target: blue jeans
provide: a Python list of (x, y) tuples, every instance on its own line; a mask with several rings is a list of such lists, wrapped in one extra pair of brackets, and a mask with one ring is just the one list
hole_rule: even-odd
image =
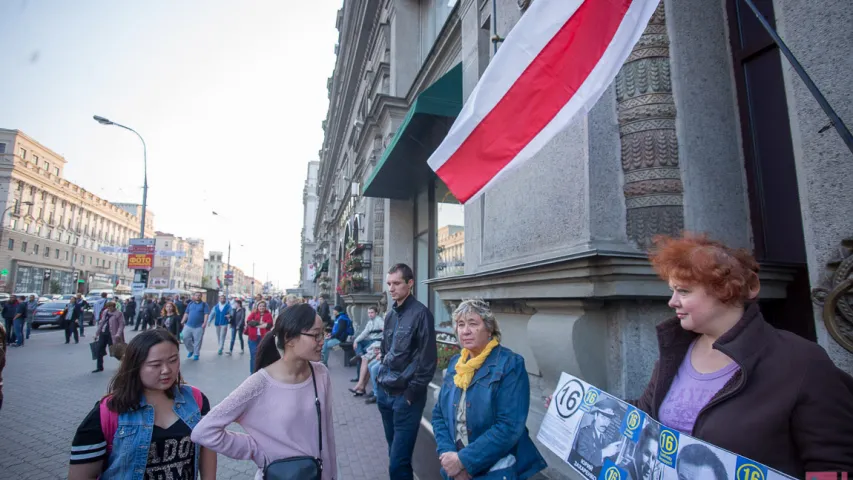
[(255, 361), (256, 353), (258, 346), (260, 342), (259, 341), (255, 341), (248, 339), (247, 342), (250, 355), (250, 374), (255, 373)]
[(321, 358), (324, 365), (328, 366), (328, 360), (329, 350), (341, 343), (341, 341), (335, 338), (330, 338), (325, 340), (323, 345), (322, 350)]
[(32, 322), (33, 318), (32, 316), (28, 316), (26, 320), (26, 339), (29, 339), (31, 334)]
[(395, 480), (410, 480), (414, 478), (411, 460), (426, 400), (425, 395), (410, 405), (402, 394), (392, 396), (380, 387), (375, 393), (377, 397), (377, 404), (381, 414), (386, 438), (389, 446), (389, 477)]
[(363, 355), (366, 353), (366, 349), (375, 341), (373, 340), (361, 340), (356, 344), (355, 349), (355, 353), (359, 356)]
[(370, 379), (372, 386), (373, 395), (377, 395), (378, 389), (376, 381), (379, 371), (381, 364), (382, 363), (378, 360), (373, 359), (368, 365), (368, 369), (370, 374)]
[(234, 348), (236, 337), (237, 339), (239, 336), (241, 352), (244, 348), (243, 332), (244, 328), (240, 327), (239, 329), (235, 327), (231, 327), (232, 337), (231, 335), (230, 350), (232, 353)]
[(14, 324), (15, 342), (18, 346), (24, 346), (24, 334), (23, 327), (25, 322), (25, 318), (21, 317), (14, 319), (13, 324)]

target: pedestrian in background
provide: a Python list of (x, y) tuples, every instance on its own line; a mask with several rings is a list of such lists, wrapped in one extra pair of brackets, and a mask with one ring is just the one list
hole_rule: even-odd
[(24, 328), (27, 316), (27, 303), (24, 301), (26, 297), (22, 297), (16, 304), (15, 314), (13, 318), (13, 322), (15, 337), (15, 346), (20, 347), (24, 346)]
[(250, 374), (255, 372), (256, 356), (258, 346), (262, 338), (273, 328), (273, 319), (271, 314), (267, 309), (266, 301), (260, 300), (256, 305), (256, 310), (250, 313), (247, 319), (247, 327), (248, 345), (250, 356)]
[(3, 397), (3, 379), (2, 374), (5, 367), (6, 361), (6, 350), (7, 352), (6, 333), (5, 326), (2, 324), (0, 324), (0, 409), (2, 409)]
[(214, 308), (210, 319), (207, 323), (215, 325), (218, 343), (218, 355), (222, 355), (230, 324), (231, 314), (231, 307), (225, 295), (221, 294), (219, 297), (219, 302)]
[(92, 373), (103, 372), (103, 359), (107, 354), (107, 350), (110, 345), (117, 345), (124, 342), (124, 331), (125, 323), (123, 313), (117, 310), (115, 302), (110, 301), (105, 304), (103, 313), (97, 325), (94, 341), (98, 346), (97, 351), (96, 368)]
[(194, 293), (192, 302), (188, 304), (182, 320), (183, 327), (182, 332), (184, 343), (188, 351), (187, 358), (192, 358), (198, 360), (202, 344), (204, 332), (210, 310), (209, 306), (201, 300), (202, 296), (201, 293)]
[(347, 340), (349, 336), (354, 335), (354, 330), (352, 321), (345, 312), (343, 307), (336, 305), (333, 310), (335, 318), (334, 328), (330, 334), (326, 335), (322, 349), (322, 363), (328, 367), (328, 359), (329, 351)]
[(8, 343), (12, 344), (16, 341), (15, 337), (14, 320), (17, 314), (18, 298), (13, 295), (3, 306), (2, 311), (2, 315), (4, 319), (6, 331), (8, 332)]
[[(80, 337), (85, 337), (84, 313), (85, 309), (91, 307), (80, 292), (76, 294), (77, 304), (80, 309), (79, 314), (77, 318), (77, 328), (79, 328), (79, 333)], [(93, 322), (96, 323), (97, 319), (93, 319)]]
[(321, 294), (318, 301), (318, 305), (316, 309), (318, 314), (324, 322), (325, 327), (330, 328), (332, 324), (332, 320), (330, 312), (330, 308), (328, 304), (328, 296), (325, 294)]
[(161, 325), (177, 338), (179, 338), (181, 318), (175, 305), (171, 302), (167, 302), (162, 309), (157, 323)]
[[(135, 297), (131, 296), (127, 301), (125, 307), (124, 316), (125, 314), (125, 320), (128, 325), (134, 325), (136, 317), (137, 305)], [(138, 324), (137, 322), (135, 328), (134, 326), (134, 331), (138, 330)]]
[(26, 339), (30, 338), (32, 327), (32, 323), (36, 308), (39, 306), (38, 301), (35, 295), (30, 295), (27, 304), (26, 330)]
[[(323, 323), (314, 310), (307, 306), (295, 306), (284, 311), (274, 333), (265, 337), (258, 353), (258, 371), (247, 379), (198, 423), (192, 434), (192, 440), (216, 452), (237, 460), (252, 460), (258, 467), (255, 479), (266, 477), (265, 467), (274, 461), (298, 457), (308, 457), (300, 463), (313, 463), (315, 471), (322, 476), (291, 476), (274, 478), (286, 478), (334, 480), (338, 478), (335, 440), (333, 424), (331, 382), (328, 369), (319, 363), (321, 342), (323, 338)], [(233, 432), (227, 428), (233, 423), (239, 424), (246, 433)], [(262, 303), (257, 310), (267, 307)], [(315, 459), (320, 459), (320, 470)]]
[(75, 296), (72, 296), (65, 308), (66, 312), (63, 321), (63, 325), (65, 332), (65, 344), (69, 344), (73, 332), (75, 343), (79, 343), (79, 335), (77, 327), (77, 322), (82, 320), (83, 313), (82, 308), (82, 300)]
[(107, 302), (107, 293), (103, 291), (100, 295), (101, 298), (95, 302), (94, 302), (93, 306), (94, 322), (96, 325), (100, 323), (102, 313), (103, 313), (105, 306)]
[(177, 339), (163, 329), (153, 329), (139, 334), (130, 341), (118, 370), (110, 382), (107, 395), (97, 402), (79, 426), (73, 438), (68, 476), (68, 480), (116, 480), (158, 478), (194, 479), (211, 480), (216, 479), (216, 454), (190, 441), (191, 431), (210, 408), (208, 398), (197, 389), (184, 383), (180, 373), (179, 345)]
[(243, 305), (243, 300), (238, 298), (235, 302), (236, 303), (236, 307), (233, 312), (231, 317), (230, 324), (232, 333), (230, 345), (230, 349), (227, 353), (228, 355), (232, 355), (235, 343), (235, 339), (239, 337), (240, 343), (240, 354), (243, 354), (245, 350), (244, 345), (243, 335), (246, 319), (246, 311)]

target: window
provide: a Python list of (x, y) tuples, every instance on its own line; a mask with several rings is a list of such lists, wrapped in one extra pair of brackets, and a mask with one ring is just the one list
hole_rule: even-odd
[[(66, 251), (65, 254), (65, 259), (66, 261), (69, 260), (70, 252)], [(75, 256), (76, 258), (76, 255)]]
[(45, 257), (49, 257), (50, 255), (50, 249), (49, 247), (45, 247), (44, 255)]
[[(55, 249), (55, 258), (58, 260), (60, 257), (60, 251), (57, 247), (57, 249)], [(67, 251), (66, 254), (67, 256)]]
[(90, 255), (89, 260), (89, 265), (92, 265), (93, 263), (92, 258)]
[(6, 153), (6, 143), (0, 143), (0, 154), (2, 154)]
[(10, 226), (12, 230), (16, 229), (17, 225), (17, 219), (11, 219), (11, 223)]
[(50, 164), (49, 162), (45, 162), (44, 167), (45, 171), (49, 172), (50, 170)]
[(25, 253), (27, 252), (27, 242), (25, 241), (23, 241), (21, 245), (21, 251)]
[(108, 261), (107, 264), (107, 265), (108, 270), (111, 266), (111, 261)]
[(22, 159), (26, 160), (27, 156), (27, 150), (23, 148), (20, 148), (20, 155)]
[(78, 258), (78, 254), (75, 253), (73, 257), (73, 262), (75, 262), (76, 263)]
[(86, 262), (86, 257), (85, 255), (81, 255), (81, 264), (85, 264)]
[(33, 253), (36, 255), (40, 254), (39, 253), (39, 249), (40, 249), (38, 244), (35, 244)]
[(28, 223), (24, 223), (24, 231), (27, 233), (31, 233), (31, 225)]
[(35, 166), (38, 166), (39, 162), (39, 158), (38, 156), (34, 154), (33, 157), (33, 162)]
[(8, 248), (9, 250), (13, 250), (14, 248), (14, 239), (9, 239), (8, 242)]

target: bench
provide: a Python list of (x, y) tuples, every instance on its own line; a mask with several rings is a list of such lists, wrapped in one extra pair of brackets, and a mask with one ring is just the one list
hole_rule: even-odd
[(352, 342), (343, 342), (338, 345), (344, 353), (344, 357), (343, 362), (345, 367), (350, 365), (350, 360), (355, 357), (354, 346)]

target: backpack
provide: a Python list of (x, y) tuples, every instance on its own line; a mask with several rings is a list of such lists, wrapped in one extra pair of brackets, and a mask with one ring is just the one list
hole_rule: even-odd
[[(118, 426), (118, 413), (108, 408), (107, 403), (111, 396), (111, 394), (102, 399), (99, 405), (100, 420), (102, 432), (106, 441), (106, 449), (108, 458), (111, 453), (113, 444), (113, 440)], [(192, 395), (200, 411), (203, 404), (203, 396), (199, 389), (191, 385)]]

